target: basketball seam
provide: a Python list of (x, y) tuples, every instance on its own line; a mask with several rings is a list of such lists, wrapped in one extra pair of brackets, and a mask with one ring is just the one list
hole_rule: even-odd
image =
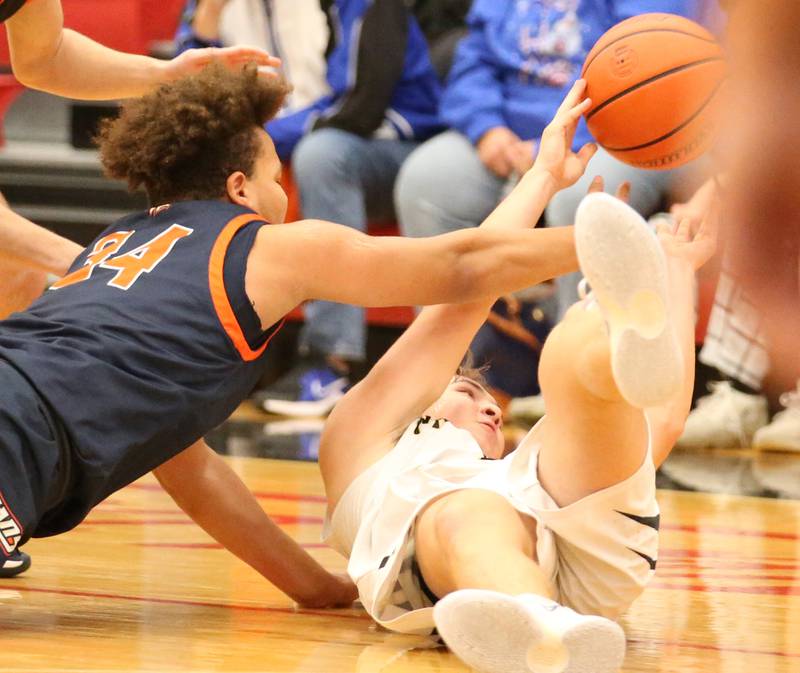
[(582, 78), (595, 60), (609, 47), (621, 40), (640, 34), (655, 32), (667, 32), (685, 35), (709, 43), (716, 43), (716, 39), (702, 37), (689, 32), (677, 29), (661, 28), (654, 28), (650, 29), (642, 30), (626, 34), (614, 39), (597, 52), (584, 66), (582, 70)]
[(708, 97), (699, 108), (684, 122), (666, 134), (651, 141), (635, 146), (619, 148), (604, 146), (608, 151), (623, 152), (633, 151), (649, 147), (665, 140), (674, 135), (684, 128), (696, 118), (707, 107), (718, 91), (724, 80), (718, 83)]
[(722, 57), (711, 57), (682, 65), (660, 73), (638, 83), (610, 97), (586, 114), (587, 121), (597, 113), (612, 103), (628, 94), (653, 82), (681, 71), (694, 67), (708, 63), (723, 61)]

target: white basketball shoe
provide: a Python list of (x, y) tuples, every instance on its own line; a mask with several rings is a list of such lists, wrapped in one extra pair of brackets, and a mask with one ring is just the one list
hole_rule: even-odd
[(800, 379), (795, 391), (786, 392), (781, 395), (779, 401), (785, 409), (777, 413), (769, 424), (758, 429), (753, 438), (753, 447), (760, 449), (769, 449), (800, 452)]
[(621, 395), (634, 407), (645, 408), (664, 402), (679, 390), (683, 379), (682, 354), (670, 320), (668, 298), (668, 275), (665, 256), (656, 235), (639, 214), (623, 202), (605, 193), (592, 193), (583, 199), (576, 213), (575, 238), (580, 267), (608, 325), (612, 352), (612, 371)]
[(448, 594), (435, 605), (433, 615), (437, 631), (447, 645), (461, 660), (481, 673), (615, 673), (624, 661), (625, 637), (620, 625), (601, 617), (581, 615), (548, 599), (534, 595), (511, 596), (489, 590), (465, 589)]

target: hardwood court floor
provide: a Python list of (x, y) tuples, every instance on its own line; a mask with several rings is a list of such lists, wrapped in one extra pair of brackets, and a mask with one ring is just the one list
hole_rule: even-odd
[[(298, 610), (266, 581), (215, 544), (174, 506), (149, 475), (101, 504), (81, 527), (59, 538), (32, 541), (26, 548), (34, 556), (34, 566), (24, 577), (0, 581), (0, 671), (237, 671), (329, 673), (390, 673), (468, 670), (443, 649), (424, 649), (425, 639), (379, 631), (360, 610)], [(623, 620), (630, 646), (623, 671), (752, 673), (800, 671), (800, 501), (661, 491), (662, 537), (657, 577)], [(315, 464), (236, 457), (232, 461), (267, 511), (329, 568), (344, 570), (344, 561), (318, 543), (324, 507), (321, 482)]]

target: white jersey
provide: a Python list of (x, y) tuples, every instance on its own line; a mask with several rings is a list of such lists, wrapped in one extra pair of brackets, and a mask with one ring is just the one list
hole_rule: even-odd
[(637, 472), (624, 482), (593, 494), (565, 508), (559, 508), (538, 482), (536, 467), (539, 447), (534, 428), (516, 451), (502, 460), (486, 460), (473, 435), (442, 419), (421, 418), (411, 424), (391, 451), (361, 474), (349, 486), (326, 525), (323, 535), (326, 542), (349, 559), (348, 573), (358, 587), (362, 604), (376, 621), (389, 629), (413, 633), (429, 633), (433, 628), (431, 603), (409, 572), (413, 558), (413, 530), (416, 517), (431, 502), (445, 493), (468, 488), (488, 489), (505, 497), (517, 510), (537, 520), (537, 561), (558, 591), (560, 602), (581, 612), (616, 617), (636, 598), (652, 575), (656, 557), (658, 510), (655, 501), (655, 474), (650, 454)]

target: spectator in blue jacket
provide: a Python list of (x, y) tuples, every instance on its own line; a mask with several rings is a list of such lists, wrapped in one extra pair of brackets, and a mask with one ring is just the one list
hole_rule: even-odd
[[(616, 23), (635, 15), (651, 12), (667, 12), (691, 16), (694, 0), (475, 0), (468, 18), (469, 32), (459, 45), (440, 107), (440, 116), (451, 129), (425, 143), (408, 158), (400, 173), (395, 190), (396, 207), (403, 232), (410, 236), (426, 236), (478, 225), (494, 208), (506, 188), (532, 165), (542, 131), (573, 82), (579, 77), (585, 57), (598, 38)], [(555, 196), (546, 211), (546, 222), (550, 226), (572, 225), (577, 205), (595, 174), (604, 176), (607, 190), (614, 192), (623, 181), (631, 182), (630, 204), (646, 216), (656, 210), (671, 179), (669, 172), (640, 171), (621, 163), (600, 148), (579, 183)], [(557, 312), (560, 316), (577, 298), (577, 277), (559, 279)], [(575, 149), (591, 139), (583, 121), (574, 139)]]
[[(290, 162), (298, 186), (303, 217), (331, 220), (365, 231), (368, 219), (385, 219), (394, 217), (392, 193), (398, 169), (417, 144), (442, 129), (438, 119), (440, 85), (430, 61), (426, 41), (404, 0), (334, 0), (328, 10), (333, 43), (327, 58), (327, 81), (331, 92), (304, 108), (290, 112), (266, 124), (281, 159)], [(366, 332), (363, 308), (327, 302), (313, 302), (305, 306), (305, 322), (300, 335), (300, 356), (297, 366), (260, 395), (264, 406), (269, 412), (291, 415), (319, 415), (327, 413), (348, 386), (349, 364), (365, 360)], [(184, 38), (181, 45), (184, 49), (197, 43)], [(192, 33), (184, 27), (182, 35)]]

